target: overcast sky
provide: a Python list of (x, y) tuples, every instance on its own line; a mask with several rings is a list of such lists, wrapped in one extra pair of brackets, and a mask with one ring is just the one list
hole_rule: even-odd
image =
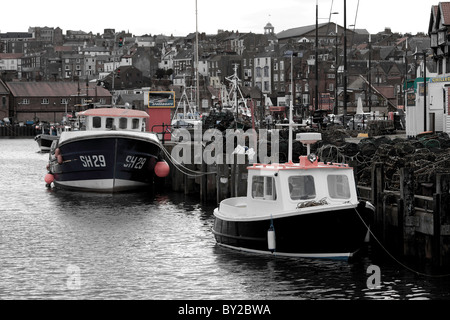
[[(158, 34), (184, 36), (196, 30), (195, 0), (134, 0), (122, 1), (114, 0), (106, 1), (84, 0), (71, 1), (41, 0), (24, 0), (20, 1), (2, 1), (2, 17), (0, 21), (0, 32), (26, 32), (30, 26), (60, 27), (64, 33), (68, 30), (82, 30), (87, 32), (102, 33), (105, 28), (128, 31), (135, 35)], [(316, 24), (316, 0), (197, 0), (198, 10), (198, 31), (214, 35), (219, 29), (246, 32), (263, 33), (264, 26), (269, 22), (275, 27), (275, 33), (297, 27)], [(426, 0), (347, 0), (347, 25), (356, 24), (357, 29), (366, 29), (371, 33), (377, 33), (389, 26), (393, 32), (406, 33), (427, 32), (432, 5), (437, 5), (440, 1)], [(327, 22), (331, 12), (339, 12), (339, 15), (332, 15), (331, 21), (343, 26), (344, 22), (344, 0), (318, 0), (319, 8), (319, 23)]]

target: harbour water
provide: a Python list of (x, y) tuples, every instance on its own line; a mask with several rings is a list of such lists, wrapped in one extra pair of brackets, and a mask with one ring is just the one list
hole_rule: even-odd
[[(0, 300), (21, 299), (58, 299), (183, 300), (431, 300), (450, 300), (450, 278), (417, 275), (387, 256), (383, 258), (374, 257), (370, 246), (350, 262), (311, 260), (265, 257), (241, 253), (218, 247), (211, 232), (214, 206), (200, 204), (198, 197), (159, 190), (153, 193), (100, 194), (47, 190), (44, 180), (48, 155), (40, 152), (34, 139), (0, 139)], [(379, 266), (379, 286), (370, 286), (371, 266)]]

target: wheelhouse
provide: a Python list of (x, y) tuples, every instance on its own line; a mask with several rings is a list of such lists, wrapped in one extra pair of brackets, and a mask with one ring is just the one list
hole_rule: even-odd
[(256, 210), (269, 206), (272, 206), (283, 209), (280, 211), (289, 211), (298, 208), (302, 203), (311, 202), (318, 202), (332, 204), (356, 204), (358, 203), (353, 173), (353, 169), (347, 166), (341, 167), (321, 163), (317, 163), (315, 167), (302, 168), (298, 164), (274, 165), (256, 165), (249, 168), (249, 178), (251, 182), (248, 185), (247, 195), (251, 195), (251, 200), (246, 204)]
[(146, 121), (149, 117), (146, 112), (134, 110), (113, 108), (105, 108), (103, 109), (90, 109), (79, 113), (78, 115), (85, 118), (85, 122), (86, 130), (97, 131), (113, 130), (124, 131), (145, 131), (146, 125)]

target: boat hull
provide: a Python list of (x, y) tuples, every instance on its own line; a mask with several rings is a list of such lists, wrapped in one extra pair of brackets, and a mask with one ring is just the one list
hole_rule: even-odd
[(51, 148), (53, 141), (57, 140), (59, 137), (55, 135), (44, 134), (40, 134), (35, 137), (35, 141), (37, 142), (41, 152), (48, 152), (52, 149)]
[(153, 141), (124, 136), (106, 137), (80, 139), (62, 144), (58, 146), (62, 158), (58, 161), (57, 157), (50, 162), (50, 171), (54, 176), (54, 183), (56, 187), (84, 191), (107, 192), (121, 192), (148, 188), (153, 185), (154, 175), (154, 168), (160, 154), (160, 146)]
[[(219, 245), (243, 251), (265, 254), (293, 257), (334, 259), (347, 260), (363, 246), (368, 232), (367, 226), (373, 214), (373, 210), (362, 205), (356, 208), (306, 214), (300, 214), (287, 217), (245, 222), (241, 221), (228, 221), (215, 217), (213, 231), (216, 240)], [(273, 225), (275, 237), (275, 250), (268, 250), (268, 229)]]

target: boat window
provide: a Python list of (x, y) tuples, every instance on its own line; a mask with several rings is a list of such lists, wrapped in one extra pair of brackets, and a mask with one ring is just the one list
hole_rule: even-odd
[(106, 128), (109, 129), (113, 129), (114, 119), (115, 118), (107, 118), (106, 121)]
[(119, 121), (119, 128), (122, 129), (127, 129), (127, 123), (128, 119), (126, 118), (120, 118)]
[(93, 127), (94, 128), (101, 128), (101, 117), (93, 117), (93, 125), (92, 123)]
[(258, 176), (254, 177), (253, 176), (252, 185), (252, 196), (253, 198), (257, 198), (263, 200), (276, 200), (277, 195), (276, 194), (275, 182), (273, 177), (269, 177)]
[(276, 195), (275, 182), (273, 177), (266, 177), (265, 182), (265, 199), (270, 200), (276, 200)]
[(312, 176), (293, 176), (288, 179), (290, 194), (292, 200), (306, 200), (315, 199), (316, 195), (314, 177)]
[(327, 177), (328, 185), (328, 191), (331, 198), (336, 199), (349, 199), (351, 196), (350, 191), (350, 187), (348, 177), (345, 175), (330, 175)]
[(139, 129), (139, 119), (132, 119), (132, 129)]

